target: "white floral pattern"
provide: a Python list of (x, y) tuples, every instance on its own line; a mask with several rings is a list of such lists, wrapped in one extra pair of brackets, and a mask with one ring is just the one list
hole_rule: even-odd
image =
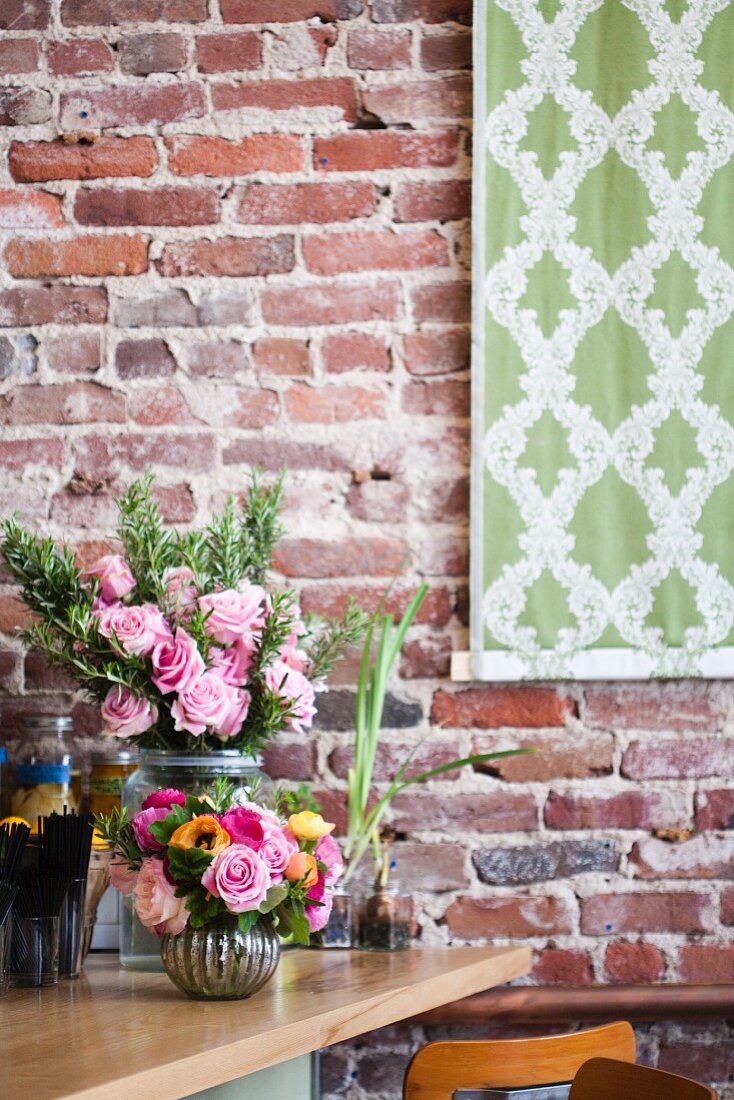
[[(650, 80), (612, 118), (574, 81), (577, 65), (570, 55), (582, 26), (606, 0), (563, 0), (554, 19), (547, 23), (533, 0), (485, 0), (478, 15), (489, 22), (493, 6), (509, 14), (521, 35), (527, 55), (522, 64), (524, 84), (509, 91), (483, 122), (487, 156), (509, 172), (528, 210), (520, 220), (522, 241), (509, 247), (483, 277), (483, 301), (496, 322), (509, 332), (522, 357), (521, 398), (485, 427), (482, 443), (484, 474), (509, 490), (525, 528), (519, 538), (519, 554), (483, 592), (482, 625), (522, 667), (524, 677), (560, 678), (578, 675), (578, 656), (594, 647), (610, 625), (654, 676), (701, 675), (703, 657), (726, 639), (734, 626), (734, 589), (715, 564), (703, 560), (698, 522), (711, 493), (734, 471), (734, 429), (718, 407), (702, 400), (701, 356), (714, 333), (734, 313), (734, 272), (716, 249), (702, 242), (703, 220), (697, 210), (708, 182), (734, 155), (734, 116), (717, 93), (702, 86), (703, 63), (697, 54), (706, 28), (729, 0), (692, 0), (678, 23), (673, 22), (661, 0), (618, 0), (638, 18), (651, 43)], [(655, 213), (648, 219), (649, 238), (611, 273), (572, 237), (577, 223), (570, 210), (581, 184), (612, 150), (645, 186)], [(649, 555), (610, 590), (594, 574), (591, 566), (573, 561), (574, 538), (568, 528), (585, 493), (611, 469), (640, 496), (653, 530), (647, 540)], [(638, 333), (650, 357), (649, 399), (630, 408), (625, 418), (611, 431), (574, 395), (577, 380), (571, 369), (580, 343), (609, 310)], [(681, 490), (673, 493), (658, 468), (648, 465), (658, 430), (676, 410), (695, 434), (701, 464), (689, 469)], [(670, 647), (659, 628), (647, 624), (656, 591), (675, 568), (694, 591), (700, 622), (687, 628), (683, 646)], [(672, 176), (660, 151), (648, 148), (659, 114), (675, 93), (695, 116), (700, 148), (689, 152), (679, 177)], [(657, 272), (675, 253), (690, 267), (702, 305), (688, 310), (682, 330), (674, 337), (661, 310), (646, 304), (654, 290)], [(534, 309), (523, 306), (529, 274), (548, 252), (566, 273), (575, 307), (561, 310), (552, 334), (545, 336)], [(521, 621), (530, 587), (548, 570), (565, 593), (576, 626), (559, 630), (554, 649), (542, 648), (536, 628)], [(550, 178), (543, 176), (536, 153), (523, 147), (529, 116), (549, 94), (565, 113), (575, 148), (561, 152)], [(535, 470), (521, 463), (531, 428), (548, 413), (556, 420), (576, 465), (560, 470), (550, 495), (541, 492)]]

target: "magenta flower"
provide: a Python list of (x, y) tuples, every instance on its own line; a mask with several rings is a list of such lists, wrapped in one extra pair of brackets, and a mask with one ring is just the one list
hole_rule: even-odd
[(264, 604), (267, 598), (266, 592), (262, 587), (243, 582), (241, 590), (229, 589), (200, 596), (198, 603), (201, 610), (208, 615), (205, 628), (208, 634), (221, 644), (228, 645), (243, 637), (251, 638), (260, 631), (265, 621)]
[(98, 625), (99, 633), (110, 639), (114, 637), (125, 652), (133, 654), (149, 654), (159, 643), (171, 638), (171, 633), (160, 611), (152, 605), (134, 606), (127, 607), (118, 605), (101, 610), (98, 614)]
[(151, 792), (144, 800), (142, 804), (142, 810), (153, 808), (163, 808), (172, 809), (174, 805), (184, 805), (186, 800), (186, 795), (182, 792), (175, 789), (169, 788), (167, 789), (161, 789)]
[(125, 685), (117, 685), (110, 688), (101, 707), (101, 716), (106, 729), (116, 736), (124, 738), (137, 736), (151, 728), (157, 720), (157, 710), (147, 699), (137, 696)]
[(332, 887), (343, 874), (344, 864), (342, 854), (338, 844), (331, 835), (324, 835), (318, 842), (314, 853), (317, 859), (326, 866), (325, 884)]
[(204, 672), (206, 667), (194, 639), (181, 628), (177, 628), (172, 638), (156, 645), (151, 656), (154, 671), (153, 682), (162, 694), (187, 691)]
[(268, 867), (273, 882), (281, 882), (290, 858), (299, 848), (297, 840), (287, 830), (266, 821), (263, 826), (264, 832), (264, 839), (258, 850), (259, 856)]
[(311, 726), (316, 710), (314, 703), (315, 695), (313, 687), (303, 674), (279, 659), (265, 673), (265, 681), (267, 686), (284, 701), (294, 704), (294, 712), (286, 722), (292, 729), (300, 733)]
[(99, 582), (98, 593), (102, 600), (108, 603), (118, 599), (127, 594), (135, 587), (136, 581), (129, 567), (121, 555), (105, 555), (88, 567), (81, 575), (86, 579), (92, 579), (96, 578)]
[(254, 810), (240, 806), (235, 806), (224, 814), (221, 819), (221, 825), (229, 834), (234, 844), (242, 844), (254, 850), (259, 850), (264, 840), (265, 834), (262, 815)]
[(233, 844), (218, 854), (202, 876), (201, 883), (212, 895), (221, 899), (230, 912), (239, 913), (255, 910), (264, 901), (271, 882), (271, 877), (268, 869), (257, 853), (245, 845)]
[(328, 922), (333, 903), (332, 893), (327, 891), (324, 877), (320, 872), (317, 881), (308, 892), (307, 899), (322, 903), (318, 905), (305, 905), (305, 913), (311, 933), (321, 931)]
[(224, 738), (231, 736), (240, 730), (250, 702), (248, 693), (239, 691), (226, 683), (212, 671), (206, 671), (187, 691), (180, 693), (171, 706), (171, 713), (174, 719), (176, 730), (186, 730), (197, 737), (207, 730)]
[(165, 846), (156, 839), (150, 831), (150, 825), (157, 821), (164, 820), (171, 812), (170, 807), (152, 806), (138, 812), (132, 819), (132, 825), (137, 843), (141, 850), (159, 852), (164, 850)]
[(232, 686), (239, 687), (246, 683), (249, 671), (253, 663), (255, 652), (255, 646), (251, 639), (241, 638), (235, 641), (232, 646), (226, 648), (212, 647), (209, 654), (210, 666), (211, 670), (217, 673), (224, 681)]

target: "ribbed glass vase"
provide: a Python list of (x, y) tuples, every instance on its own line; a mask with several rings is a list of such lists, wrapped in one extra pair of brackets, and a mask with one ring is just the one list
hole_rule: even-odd
[[(234, 783), (237, 801), (244, 801), (255, 795), (259, 801), (269, 804), (274, 786), (260, 769), (261, 758), (243, 755), (236, 751), (224, 751), (200, 755), (161, 751), (142, 751), (139, 769), (128, 777), (123, 789), (122, 803), (133, 815), (139, 811), (146, 796), (155, 790), (172, 788), (190, 794), (198, 794), (210, 787), (218, 777), (224, 777)], [(160, 950), (160, 939), (143, 927), (134, 912), (132, 895), (120, 898), (120, 964), (125, 969), (163, 972)]]
[(236, 917), (224, 917), (203, 928), (195, 930), (188, 928), (178, 935), (165, 934), (161, 942), (161, 956), (164, 968), (169, 977), (180, 990), (192, 999), (225, 1000), (245, 999), (256, 993), (274, 974), (280, 955), (280, 941), (270, 922), (260, 921), (244, 934), (238, 929)]

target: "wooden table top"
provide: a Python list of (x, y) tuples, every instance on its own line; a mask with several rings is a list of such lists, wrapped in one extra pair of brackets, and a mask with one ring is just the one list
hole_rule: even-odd
[(416, 947), (404, 952), (384, 953), (332, 950), (293, 950), (284, 952), (274, 978), (253, 999), (231, 1002), (188, 1001), (164, 975), (120, 970), (116, 955), (90, 956), (80, 979), (40, 990), (11, 989), (0, 1001), (0, 1097), (5, 1100), (125, 1100), (135, 1096), (152, 1096), (159, 1100), (173, 1100), (404, 1019), (529, 973), (530, 948)]

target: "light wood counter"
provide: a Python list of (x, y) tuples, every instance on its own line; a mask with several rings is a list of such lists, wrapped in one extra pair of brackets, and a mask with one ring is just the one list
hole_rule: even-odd
[(183, 997), (165, 975), (120, 971), (116, 955), (89, 957), (82, 978), (42, 990), (11, 990), (0, 1001), (2, 1040), (0, 1044), (0, 1098), (6, 1100), (119, 1100), (148, 1096), (160, 1100), (173, 1100), (299, 1056), (495, 986), (528, 973), (531, 953), (527, 947), (500, 948), (440, 947), (389, 953), (301, 950), (284, 951), (274, 979), (250, 1000), (230, 1002), (194, 1002)]

